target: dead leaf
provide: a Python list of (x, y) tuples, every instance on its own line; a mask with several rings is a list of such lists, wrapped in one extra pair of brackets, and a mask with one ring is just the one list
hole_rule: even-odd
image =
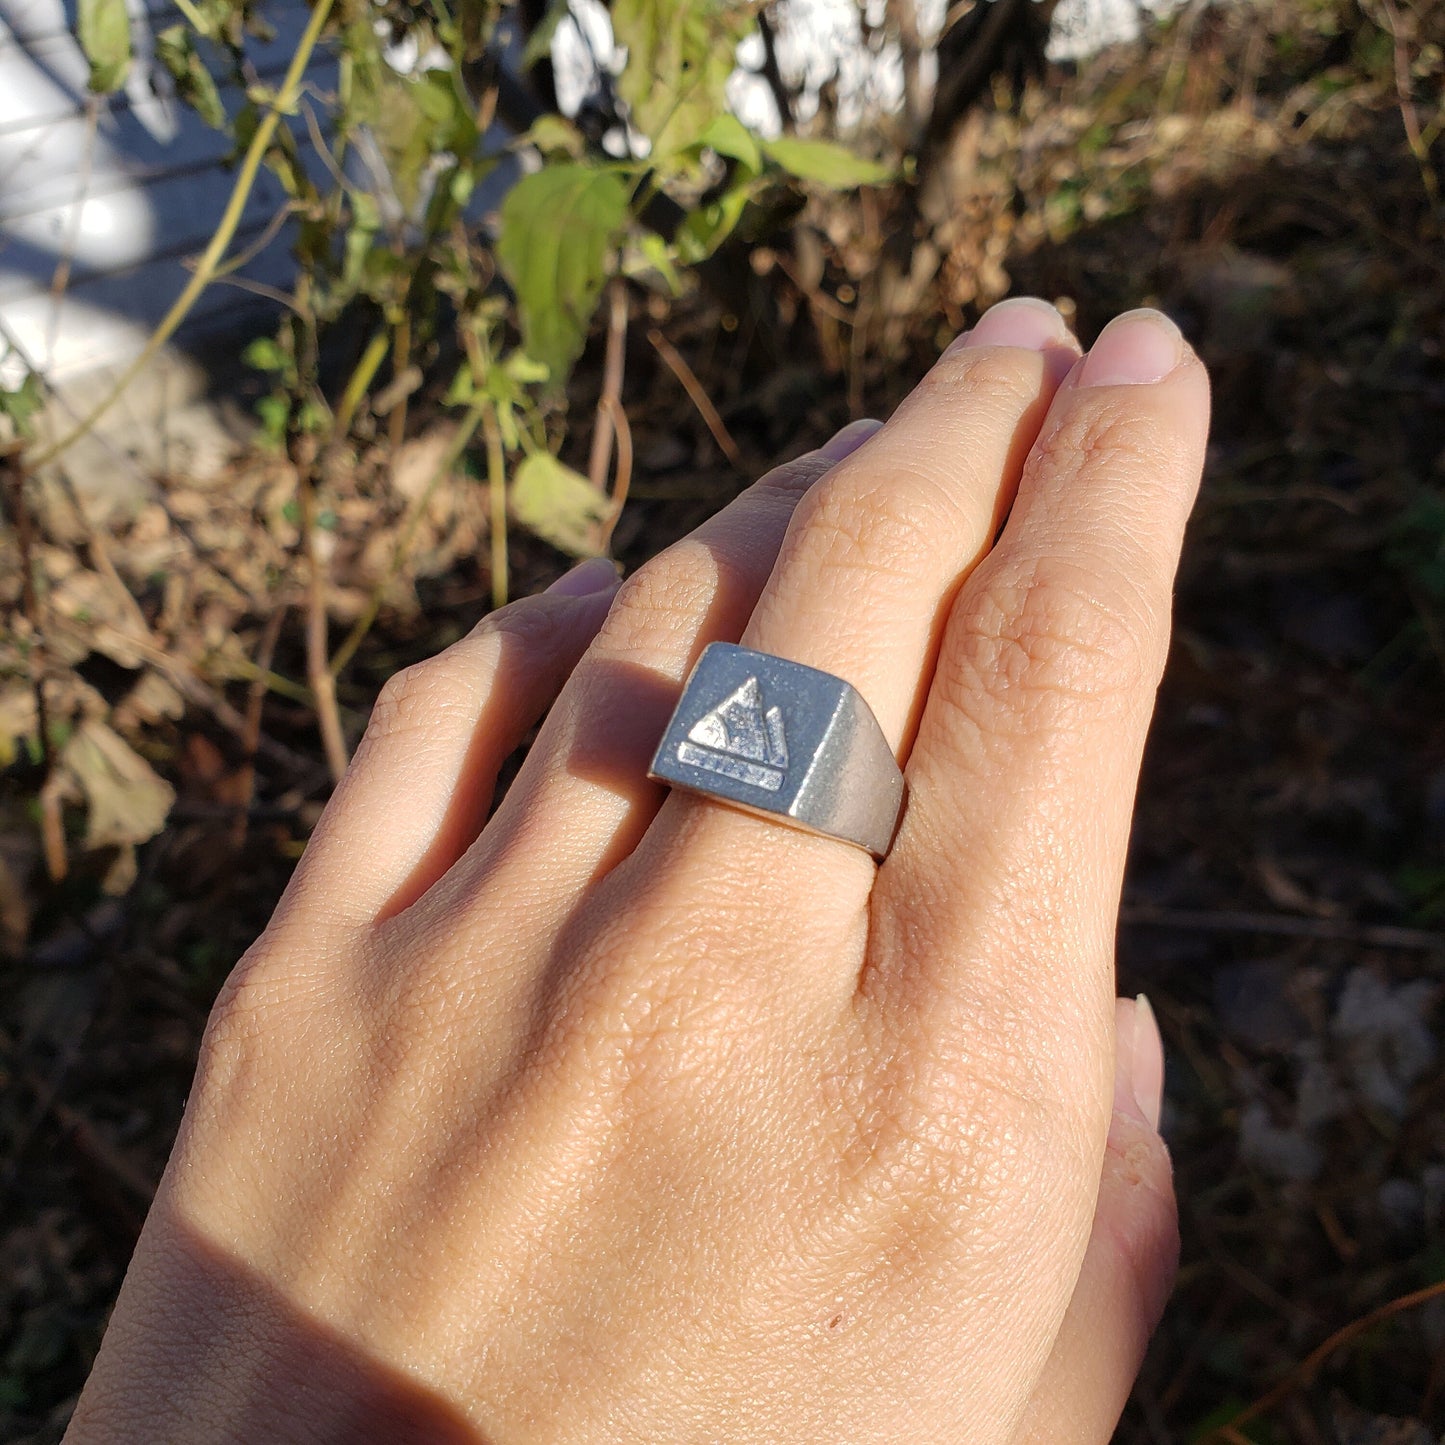
[(34, 688), (30, 684), (18, 683), (0, 690), (0, 768), (10, 767), (19, 754), (22, 740), (36, 734), (38, 725)]
[(175, 799), (174, 789), (110, 727), (94, 718), (83, 721), (66, 744), (57, 761), (57, 767), (67, 780), (66, 795), (83, 802), (87, 810), (84, 846), (94, 848), (140, 843), (159, 833)]
[[(50, 602), (56, 613), (84, 628), (83, 638), (93, 651), (102, 652), (123, 668), (135, 669), (143, 666), (143, 656), (135, 647), (130, 635), (134, 626), (133, 605), (117, 594), (117, 589), (98, 573), (77, 569), (51, 592)], [(77, 645), (85, 645), (82, 641), (73, 638)]]
[(391, 482), (396, 492), (410, 502), (417, 499), (432, 480), (453, 442), (455, 431), (454, 426), (439, 426), (430, 429), (418, 436), (406, 440), (397, 451), (391, 472)]
[(174, 685), (158, 672), (149, 669), (137, 684), (115, 708), (111, 720), (117, 730), (124, 731), (156, 726), (164, 719), (179, 719), (185, 711), (185, 700)]
[(517, 469), (510, 491), (511, 508), (518, 522), (555, 547), (574, 556), (595, 555), (601, 551), (602, 527), (610, 509), (610, 500), (579, 473), (570, 468), (548, 453), (540, 452), (526, 457)]

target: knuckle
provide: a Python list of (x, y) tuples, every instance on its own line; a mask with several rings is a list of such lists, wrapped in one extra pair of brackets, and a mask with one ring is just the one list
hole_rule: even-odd
[[(484, 617), (460, 646), (471, 654), (483, 648), (499, 651), (497, 644), (519, 645), (529, 655), (550, 655), (564, 646), (575, 633), (575, 612), (566, 599), (535, 596), (516, 600)], [(475, 659), (469, 656), (468, 663), (475, 669)]]
[(460, 713), (474, 715), (482, 705), (491, 670), (458, 666), (451, 649), (436, 657), (407, 667), (389, 678), (378, 696), (367, 731), (368, 740), (405, 738), (433, 730), (439, 720)]
[(264, 1043), (279, 1012), (283, 991), (268, 957), (264, 936), (234, 967), (216, 998), (202, 1036), (197, 1067), (197, 1082), (214, 1089), (245, 1075)]
[(915, 470), (892, 470), (885, 484), (852, 472), (824, 482), (801, 505), (785, 551), (785, 560), (800, 559), (809, 571), (826, 572), (836, 570), (905, 579), (915, 578), (921, 556), (937, 554), (940, 532), (956, 532), (962, 515), (959, 503), (931, 478)]
[(1021, 1240), (1082, 1230), (1087, 1227), (1088, 1199), (1097, 1179), (1097, 1151), (1081, 1130), (1077, 1112), (1022, 1049), (997, 1057), (992, 1049), (986, 1060), (938, 1055), (906, 1065), (907, 1076), (873, 1092), (870, 1110), (855, 1122), (841, 1169), (848, 1188), (870, 1199), (891, 1199), (914, 1229), (920, 1222), (947, 1247), (950, 1240), (975, 1254), (1015, 1255)]
[(671, 547), (636, 571), (622, 584), (600, 634), (600, 646), (609, 653), (622, 654), (639, 650), (651, 652), (669, 646), (695, 628), (697, 617), (705, 613), (721, 575), (727, 574), (728, 564), (699, 541), (686, 540)]
[(1034, 448), (1034, 467), (1065, 479), (1087, 476), (1089, 487), (1099, 487), (1101, 478), (1150, 478), (1160, 475), (1166, 462), (1177, 452), (1177, 441), (1166, 433), (1160, 417), (1132, 402), (1130, 398), (1110, 395), (1096, 398), (1091, 405), (1072, 408), (1058, 427), (1039, 439)]
[(576, 634), (576, 612), (542, 597), (521, 599), (489, 614), (462, 640), (433, 657), (411, 665), (392, 675), (381, 688), (373, 708), (363, 746), (369, 747), (382, 739), (409, 738), (453, 717), (468, 726), (476, 719), (505, 665), (523, 668), (520, 676), (513, 670), (511, 680), (525, 682), (528, 676), (545, 675), (572, 661), (587, 639)]
[(814, 452), (777, 466), (758, 479), (745, 495), (752, 501), (769, 502), (775, 500), (790, 508), (827, 473), (838, 465)]
[(970, 412), (986, 414), (995, 409), (1004, 413), (1016, 412), (1037, 397), (1042, 373), (1042, 361), (1038, 354), (1017, 348), (997, 346), (984, 346), (957, 351), (945, 356), (929, 372), (915, 394), (926, 404), (956, 405), (964, 392)]
[(1096, 714), (1125, 706), (1156, 685), (1163, 665), (1162, 631), (1139, 596), (1131, 596), (1116, 580), (1106, 583), (1099, 570), (1072, 559), (1045, 556), (1032, 559), (1024, 566), (997, 572), (966, 592), (959, 621), (967, 640), (961, 659), (962, 682), (970, 692), (982, 691), (1005, 722), (1011, 716), (1028, 727), (1063, 712), (1084, 710)]
[(712, 987), (697, 961), (737, 947), (735, 924), (706, 900), (698, 901), (666, 891), (634, 898), (625, 923), (610, 925), (592, 941), (554, 1011), (555, 1037), (564, 1052), (578, 1052), (595, 1078), (608, 1079), (624, 1101), (624, 1112), (641, 1103), (649, 1110), (684, 1102), (721, 1076), (745, 1076), (744, 1055), (766, 1043), (756, 1010), (767, 1005), (749, 989), (753, 1010), (740, 1006), (738, 993)]

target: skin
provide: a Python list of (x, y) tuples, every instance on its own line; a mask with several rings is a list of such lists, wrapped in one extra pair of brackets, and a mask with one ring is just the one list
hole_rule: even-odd
[[(862, 424), (770, 476), (620, 586), (596, 565), (494, 615), (449, 651), (394, 678), (270, 925), (230, 978), (212, 1017), (182, 1129), (69, 1441), (847, 1442), (1102, 1442), (1109, 1439), (1172, 1279), (1177, 1235), (1168, 1158), (1156, 1129), (1164, 1061), (1148, 1005), (1114, 998), (1112, 939), (1140, 755), (1167, 647), (1172, 579), (1204, 456), (1209, 396), (1204, 370), (1169, 322), (1147, 311), (1115, 320), (1086, 358), (1050, 306), (1004, 302), (950, 349), (882, 430)], [(844, 676), (869, 700), (907, 772), (908, 808), (887, 861), (646, 782), (644, 768), (693, 660), (714, 639), (734, 640)], [(498, 812), (482, 827), (498, 766), (555, 697), (540, 737)]]

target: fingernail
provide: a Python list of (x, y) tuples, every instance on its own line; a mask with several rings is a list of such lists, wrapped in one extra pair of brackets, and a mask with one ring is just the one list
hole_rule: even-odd
[(860, 419), (846, 425), (818, 450), (819, 455), (832, 462), (841, 461), (858, 449), (882, 427), (882, 422), (874, 419)]
[(1184, 355), (1184, 341), (1179, 328), (1165, 315), (1153, 309), (1141, 309), (1126, 313), (1110, 322), (1089, 351), (1079, 377), (1079, 386), (1129, 385), (1148, 384), (1161, 380), (1177, 367)]
[(617, 584), (620, 578), (618, 566), (611, 559), (599, 556), (584, 560), (555, 581), (546, 590), (545, 595), (578, 598), (599, 593)]
[(1157, 1131), (1161, 1119), (1164, 1076), (1164, 1056), (1162, 1040), (1155, 1015), (1146, 997), (1141, 994), (1132, 1001), (1121, 1000), (1116, 1009), (1116, 1055), (1114, 1111)]
[(1068, 328), (1059, 311), (1049, 303), (1035, 297), (1014, 297), (998, 303), (988, 310), (973, 329), (959, 337), (947, 348), (947, 353), (982, 346), (1007, 346), (1039, 351), (1073, 343)]

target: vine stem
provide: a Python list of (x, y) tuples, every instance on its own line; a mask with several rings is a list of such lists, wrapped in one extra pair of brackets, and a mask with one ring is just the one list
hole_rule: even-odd
[(616, 397), (608, 396), (607, 401), (615, 432), (617, 462), (609, 509), (601, 530), (599, 548), (602, 555), (611, 556), (613, 535), (626, 503), (630, 487), (633, 465), (633, 446), (629, 423), (620, 401)]
[(315, 466), (318, 447), (315, 438), (303, 435), (293, 438), (291, 451), (296, 470), (302, 547), (307, 566), (307, 607), (305, 637), (306, 667), (327, 763), (334, 784), (340, 782), (349, 760), (336, 697), (335, 678), (328, 666), (328, 623), (324, 564), (316, 536), (318, 521)]
[(740, 472), (745, 469), (738, 445), (728, 430), (718, 410), (687, 361), (657, 327), (650, 327), (647, 334), (650, 343), (681, 384), (713, 437), (731, 465)]
[(482, 420), (487, 456), (490, 510), (492, 601), (494, 610), (503, 606), (508, 602), (509, 582), (505, 457), (501, 433), (494, 406), (488, 404), (482, 414)]
[(154, 359), (185, 319), (204, 290), (210, 284), (239, 225), (265, 155), (282, 115), (294, 106), (300, 83), (333, 5), (333, 0), (318, 0), (276, 95), (261, 119), (247, 149), (222, 217), (188, 283), (151, 335), (142, 350), (89, 413), (71, 431), (27, 459), (31, 468), (51, 461), (88, 433)]
[(608, 464), (613, 450), (614, 410), (620, 399), (623, 381), (628, 310), (625, 282), (620, 275), (614, 275), (608, 289), (609, 317), (602, 387), (596, 409), (589, 461), (589, 481), (599, 493), (606, 490)]
[(383, 326), (374, 333), (347, 382), (334, 414), (332, 433), (334, 441), (344, 441), (357, 411), (390, 347), (390, 336)]
[(1392, 1300), (1338, 1329), (1293, 1369), (1275, 1386), (1222, 1425), (1215, 1428), (1206, 1439), (1230, 1441), (1239, 1439), (1244, 1425), (1271, 1410), (1296, 1391), (1312, 1384), (1320, 1369), (1336, 1351), (1390, 1317), (1445, 1295), (1445, 1281), (1440, 1281)]
[(173, 0), (176, 6), (198, 34), (208, 37), (208, 29), (199, 12), (190, 0)]

